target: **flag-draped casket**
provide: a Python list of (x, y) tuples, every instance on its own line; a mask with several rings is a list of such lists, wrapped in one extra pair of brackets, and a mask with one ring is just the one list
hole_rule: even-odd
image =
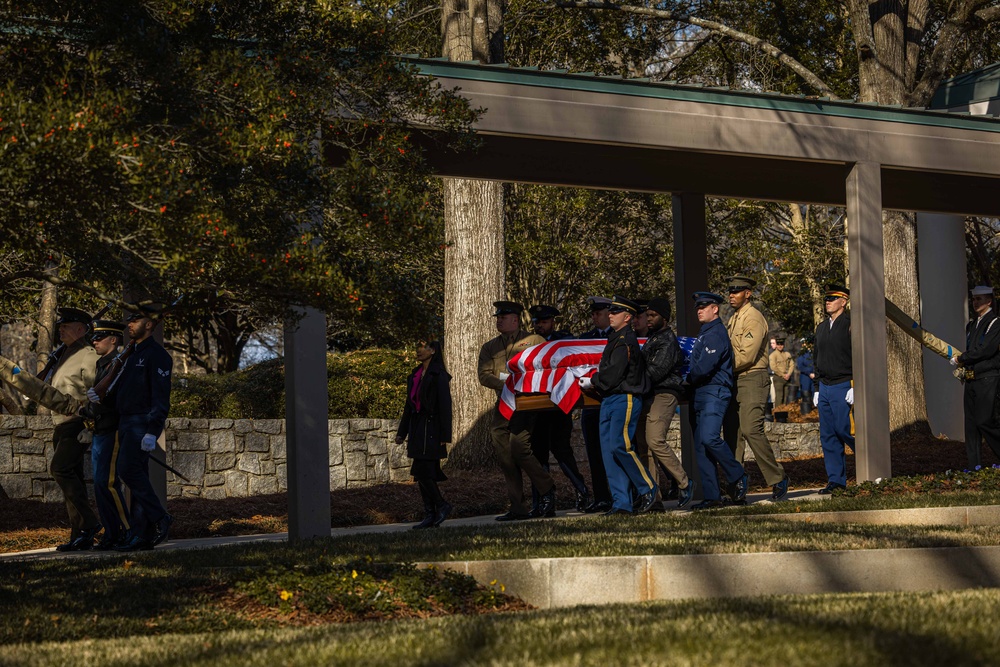
[[(499, 410), (508, 420), (517, 408), (517, 394), (548, 394), (552, 404), (568, 414), (577, 404), (583, 396), (578, 379), (592, 375), (598, 367), (607, 339), (567, 339), (544, 343), (527, 348), (511, 358), (507, 365), (509, 374), (501, 394)], [(685, 364), (681, 370), (682, 378), (687, 372), (687, 361), (696, 338), (678, 337)], [(641, 338), (639, 342), (642, 346), (647, 339)]]

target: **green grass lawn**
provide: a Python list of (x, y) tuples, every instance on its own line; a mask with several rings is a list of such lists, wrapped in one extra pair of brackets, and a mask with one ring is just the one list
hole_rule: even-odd
[(1000, 642), (993, 618), (1000, 603), (1000, 590), (982, 590), (931, 594), (864, 594), (644, 603), (503, 614), (308, 627), (206, 628), (124, 628), (112, 638), (3, 645), (0, 649), (0, 664), (30, 667), (37, 665), (233, 665), (237, 667), (299, 665), (670, 665), (675, 666), (736, 665), (855, 666), (862, 665), (996, 665)]

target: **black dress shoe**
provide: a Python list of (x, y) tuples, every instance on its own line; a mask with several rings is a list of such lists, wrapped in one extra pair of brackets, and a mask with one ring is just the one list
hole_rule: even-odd
[(541, 496), (538, 508), (539, 516), (547, 518), (551, 518), (556, 516), (556, 506), (555, 491), (554, 486), (549, 492)]
[(153, 543), (142, 535), (135, 535), (128, 538), (113, 548), (118, 552), (129, 552), (149, 550), (153, 549)]
[(495, 520), (503, 522), (510, 521), (514, 521), (525, 520), (531, 517), (527, 514), (516, 513), (509, 511), (499, 516), (495, 517)]
[(168, 538), (169, 529), (173, 522), (173, 517), (166, 513), (161, 519), (154, 524), (153, 529), (153, 533), (150, 540), (152, 546), (156, 546)]
[(56, 550), (62, 552), (83, 551), (92, 549), (94, 544), (94, 537), (102, 530), (102, 525), (98, 523), (96, 525), (84, 530), (75, 538), (71, 538), (69, 542), (57, 546)]
[(111, 539), (106, 535), (92, 547), (94, 551), (112, 551), (117, 545), (121, 543), (121, 539), (119, 538)]
[(720, 500), (704, 500), (694, 505), (690, 509), (693, 511), (698, 511), (710, 509), (720, 508), (724, 506), (724, 503)]
[(846, 486), (831, 482), (825, 487), (818, 492), (821, 495), (832, 495), (834, 491), (846, 489)]
[(746, 505), (746, 498), (749, 487), (749, 476), (745, 472), (740, 479), (728, 485), (728, 493), (730, 497), (735, 505)]
[(622, 515), (631, 516), (633, 512), (620, 508), (613, 508), (601, 514), (604, 516), (618, 516)]
[(639, 514), (647, 513), (651, 508), (656, 500), (656, 487), (653, 487), (650, 491), (639, 496), (634, 511)]
[(586, 512), (587, 508), (590, 504), (590, 496), (589, 491), (585, 490), (581, 492), (579, 490), (577, 493), (576, 509), (581, 512)]
[(594, 500), (584, 511), (587, 513), (601, 513), (606, 512), (611, 509), (612, 505), (611, 501), (600, 501)]

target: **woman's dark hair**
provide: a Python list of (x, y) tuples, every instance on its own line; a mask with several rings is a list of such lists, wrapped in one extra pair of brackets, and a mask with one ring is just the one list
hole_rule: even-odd
[(428, 341), (425, 345), (433, 350), (434, 354), (430, 361), (430, 366), (437, 367), (446, 372), (443, 350), (443, 344), (439, 339), (434, 341)]

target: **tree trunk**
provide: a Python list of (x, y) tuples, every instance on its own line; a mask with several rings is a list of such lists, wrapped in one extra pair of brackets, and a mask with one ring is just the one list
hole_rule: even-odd
[[(41, 292), (38, 322), (36, 352), (38, 363), (38, 372), (46, 365), (49, 355), (53, 349), (56, 335), (57, 288), (51, 283), (43, 282)], [(38, 405), (37, 414), (43, 415), (51, 412), (46, 408)], [(54, 271), (54, 267), (49, 266), (45, 271)]]
[[(923, 358), (920, 344), (887, 319), (887, 332), (889, 391), (889, 424), (891, 432), (918, 430), (929, 433), (923, 377)], [(916, 223), (914, 214), (887, 210), (883, 216), (884, 263), (887, 298), (916, 321), (920, 322), (920, 306), (919, 291), (913, 287), (918, 281), (916, 257)]]
[[(453, 445), (449, 457), (449, 465), (464, 469), (480, 468), (495, 463), (495, 457), (489, 434), (489, 423), (496, 399), (494, 392), (481, 386), (477, 376), (478, 353), (483, 343), (497, 335), (490, 303), (505, 297), (504, 222), (503, 188), (502, 183), (461, 179), (444, 179), (443, 186), (445, 229), (445, 359), (452, 377), (453, 417)], [(484, 63), (502, 62), (501, 4), (493, 0), (443, 0), (442, 23), (443, 55), (454, 61), (477, 59)]]

